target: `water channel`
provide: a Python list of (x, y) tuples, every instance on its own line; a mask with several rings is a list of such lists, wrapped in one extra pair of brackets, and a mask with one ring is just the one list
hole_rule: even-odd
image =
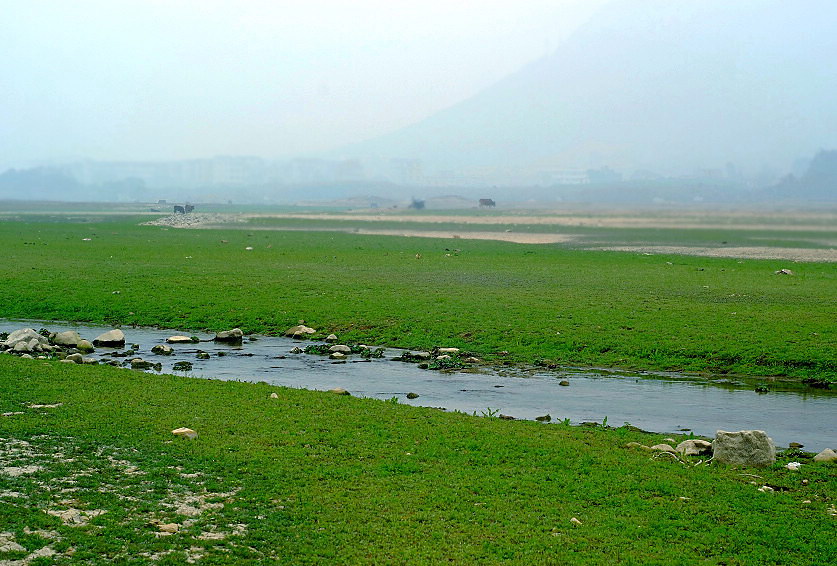
[[(138, 357), (163, 365), (163, 372), (183, 374), (172, 370), (177, 361), (189, 361), (194, 365), (186, 375), (198, 378), (263, 382), (281, 386), (322, 390), (342, 387), (356, 396), (384, 399), (397, 398), (400, 403), (480, 414), (496, 412), (527, 420), (549, 413), (555, 422), (568, 418), (574, 424), (606, 421), (611, 426), (619, 426), (626, 422), (648, 431), (673, 432), (691, 431), (697, 435), (713, 437), (716, 430), (758, 429), (767, 431), (779, 447), (797, 441), (810, 451), (837, 447), (837, 393), (820, 391), (754, 393), (752, 385), (715, 384), (706, 380), (671, 374), (641, 374), (573, 369), (535, 370), (507, 375), (499, 368), (484, 368), (471, 372), (442, 372), (420, 369), (414, 364), (390, 360), (404, 351), (389, 348), (384, 358), (365, 360), (356, 355), (338, 363), (323, 356), (289, 353), (295, 347), (307, 344), (290, 338), (260, 336), (246, 337), (241, 347), (211, 342), (213, 335), (197, 334), (202, 341), (196, 344), (172, 344), (175, 352), (171, 357), (151, 354), (151, 348), (175, 334), (196, 335), (179, 331), (125, 327), (126, 343), (139, 344)], [(0, 331), (11, 332), (20, 328), (47, 328), (52, 331), (77, 330), (82, 337), (91, 340), (111, 327), (40, 321), (17, 321), (0, 319)], [(89, 356), (106, 360), (112, 348), (99, 348)], [(197, 359), (198, 350), (209, 353), (209, 359)], [(420, 394), (417, 399), (406, 399), (408, 391)], [(562, 379), (570, 382), (569, 386), (558, 385)]]

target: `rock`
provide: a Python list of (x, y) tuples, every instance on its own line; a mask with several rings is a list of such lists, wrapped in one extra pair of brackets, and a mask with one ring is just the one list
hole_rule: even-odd
[(35, 358), (31, 355), (27, 353), (20, 355), (20, 358), (25, 359), (33, 359)]
[(440, 360), (448, 360), (452, 359), (450, 355), (444, 354), (439, 356), (435, 359)]
[(330, 353), (331, 352), (338, 352), (344, 354), (350, 354), (351, 352), (351, 348), (345, 345), (334, 345), (329, 348)]
[(800, 449), (804, 447), (804, 445), (800, 443), (796, 442), (790, 442), (788, 446), (793, 449)]
[(712, 443), (704, 440), (696, 439), (689, 439), (678, 444), (675, 449), (679, 453), (684, 456), (701, 455), (712, 455)]
[(170, 431), (175, 435), (184, 438), (190, 439), (190, 440), (194, 439), (198, 436), (197, 432), (189, 428), (182, 427)]
[(790, 462), (785, 466), (787, 470), (793, 471), (797, 471), (801, 468), (802, 464), (799, 462)]
[(833, 462), (837, 461), (837, 452), (829, 448), (826, 448), (815, 456), (814, 456), (813, 460), (816, 462)]
[(406, 395), (406, 398), (409, 399), (415, 399), (419, 397), (420, 395), (416, 393), (412, 392), (408, 392)]
[(570, 384), (571, 383), (567, 380), (562, 380), (559, 382), (559, 386), (569, 386)]
[(75, 347), (82, 339), (77, 331), (66, 331), (55, 334), (52, 339), (53, 344), (61, 346), (68, 346)]
[(294, 337), (303, 337), (307, 335), (315, 334), (316, 330), (307, 326), (301, 324), (290, 328), (285, 332), (285, 336)]
[(578, 519), (576, 517), (572, 517), (569, 522), (575, 526), (581, 526), (583, 523)]
[(195, 341), (191, 337), (180, 335), (177, 335), (166, 338), (166, 343), (173, 344), (192, 343)]
[(499, 414), (498, 417), (499, 418), (503, 420), (516, 420), (514, 416), (503, 414)]
[(473, 357), (469, 357), (465, 358), (464, 362), (474, 364), (480, 363), (481, 360), (479, 358)]
[(168, 523), (164, 524), (160, 524), (157, 529), (162, 533), (171, 533), (169, 534), (177, 533), (179, 529), (179, 525), (176, 523)]
[(348, 391), (342, 388), (335, 388), (328, 391), (330, 392), (330, 393), (338, 395), (344, 395), (346, 396), (351, 395)]
[(291, 355), (292, 354), (298, 354), (303, 353), (303, 351), (302, 349), (298, 347), (295, 347), (290, 350)]
[(766, 467), (775, 463), (775, 446), (773, 442), (764, 431), (750, 430), (731, 432), (718, 430), (713, 445), (713, 461), (720, 464), (737, 465), (756, 467)]
[(89, 365), (96, 365), (100, 362), (95, 358), (92, 358), (86, 357), (82, 359), (82, 364)]
[(174, 364), (172, 369), (175, 371), (192, 371), (193, 367), (192, 363), (187, 361), (179, 361)]
[(122, 347), (125, 343), (125, 336), (121, 329), (115, 329), (104, 333), (95, 338), (92, 345), (107, 347)]
[(669, 453), (674, 454), (676, 453), (675, 449), (669, 444), (661, 443), (662, 444), (657, 444), (650, 447), (652, 451), (665, 452)]
[(33, 351), (32, 347), (28, 341), (18, 341), (11, 349), (11, 351), (17, 353), (27, 353)]
[(794, 275), (794, 273), (792, 270), (785, 268), (773, 272), (778, 275)]
[(541, 422), (550, 422), (552, 419), (550, 414), (546, 414), (546, 415), (535, 417), (535, 420)]
[(155, 345), (151, 350), (152, 353), (160, 355), (172, 355), (174, 351), (172, 347), (165, 344), (161, 344), (159, 345)]
[(234, 328), (230, 330), (217, 333), (213, 340), (217, 342), (240, 344), (243, 338), (243, 333), (240, 328)]
[(82, 354), (78, 353), (74, 353), (69, 355), (63, 360), (66, 361), (70, 361), (74, 363), (81, 364), (83, 363), (83, 358)]
[(270, 394), (269, 398), (274, 399), (278, 399), (278, 394), (274, 392)]
[(46, 344), (48, 342), (47, 338), (41, 335), (33, 329), (29, 328), (17, 330), (11, 333), (3, 343), (6, 347), (13, 348), (17, 343), (21, 342), (30, 343), (33, 339), (39, 341), (37, 342)]
[(87, 340), (82, 339), (75, 347), (80, 351), (86, 353), (93, 352), (94, 348), (93, 344)]
[(210, 359), (210, 354), (206, 352), (198, 352), (196, 356), (196, 360), (197, 359), (203, 360)]
[(459, 348), (451, 347), (448, 347), (444, 348), (438, 348), (437, 352), (440, 354), (457, 354), (461, 351), (460, 350)]
[(143, 370), (152, 368), (154, 365), (153, 363), (146, 361), (140, 358), (135, 358), (130, 361), (130, 365), (132, 369), (139, 369)]
[(335, 334), (329, 334), (325, 339), (325, 341), (329, 343), (335, 342), (339, 339), (338, 338)]
[(344, 360), (346, 357), (345, 353), (339, 352), (332, 352), (329, 356), (330, 359), (340, 360)]

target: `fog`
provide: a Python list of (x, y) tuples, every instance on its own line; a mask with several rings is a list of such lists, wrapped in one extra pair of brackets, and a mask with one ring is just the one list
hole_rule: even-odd
[[(123, 199), (141, 199), (148, 189), (200, 200), (203, 189), (223, 187), (238, 199), (287, 201), (304, 196), (330, 198), (390, 191), (400, 194), (480, 192), (480, 187), (507, 187), (523, 198), (572, 197), (573, 190), (551, 192), (550, 187), (595, 186), (613, 194), (650, 198), (648, 183), (678, 187), (689, 199), (755, 189), (806, 196), (800, 183), (814, 157), (836, 159), (828, 150), (837, 148), (837, 75), (832, 70), (837, 44), (830, 25), (837, 20), (837, 5), (829, 0), (702, 0), (562, 0), (426, 2), (356, 1), (85, 1), (73, 2), (0, 0), (4, 24), (0, 40), (0, 171), (18, 170), (0, 177), (0, 199), (28, 190), (44, 198), (67, 192), (90, 198), (103, 191)], [(820, 177), (816, 198), (836, 196)]]
[(529, 0), (521, 2), (491, 0), (443, 1), (321, 0), (305, 1), (164, 1), (140, 0), (59, 2), (2, 0), (3, 27), (0, 74), (3, 78), (0, 168), (79, 158), (103, 160), (161, 160), (233, 155), (254, 155), (268, 158), (300, 156), (370, 138), (412, 123), (473, 94), (549, 50), (588, 16), (596, 3), (585, 0)]

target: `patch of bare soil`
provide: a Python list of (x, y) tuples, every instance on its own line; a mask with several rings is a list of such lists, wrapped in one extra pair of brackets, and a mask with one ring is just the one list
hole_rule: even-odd
[(677, 246), (609, 246), (590, 249), (613, 251), (634, 252), (652, 254), (670, 254), (689, 255), (724, 258), (763, 259), (780, 259), (798, 262), (837, 262), (837, 249), (818, 249), (796, 248), (766, 247), (699, 247)]
[(498, 225), (512, 225), (516, 224), (616, 228), (690, 228), (798, 231), (819, 231), (832, 232), (837, 224), (837, 213), (819, 213), (813, 212), (780, 214), (735, 212), (693, 213), (679, 212), (622, 214), (618, 212), (589, 214), (558, 214), (550, 215), (523, 213), (485, 216), (481, 215), (434, 215), (430, 214), (354, 213), (339, 214), (331, 213), (304, 214), (298, 213), (268, 214), (253, 214), (241, 215), (249, 218), (274, 218), (330, 220), (357, 220), (369, 222), (440, 223)]

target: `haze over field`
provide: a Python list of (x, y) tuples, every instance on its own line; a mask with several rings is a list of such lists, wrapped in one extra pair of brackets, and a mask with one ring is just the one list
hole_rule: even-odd
[[(765, 194), (833, 199), (837, 154), (820, 154), (815, 184), (808, 183), (810, 162), (822, 150), (837, 149), (837, 75), (832, 70), (837, 44), (831, 25), (837, 18), (837, 4), (828, 0), (703, 0), (612, 0), (416, 2), (233, 2), (229, 1), (19, 2), (0, 0), (7, 25), (2, 38), (0, 140), (0, 197), (109, 194), (129, 199), (176, 194), (199, 200), (204, 195), (260, 200), (342, 197), (365, 194), (444, 194), (445, 189), (508, 187), (596, 187), (600, 198), (657, 198), (649, 186), (675, 187), (690, 199), (772, 188)], [(518, 195), (550, 196), (549, 192), (529, 190)]]

